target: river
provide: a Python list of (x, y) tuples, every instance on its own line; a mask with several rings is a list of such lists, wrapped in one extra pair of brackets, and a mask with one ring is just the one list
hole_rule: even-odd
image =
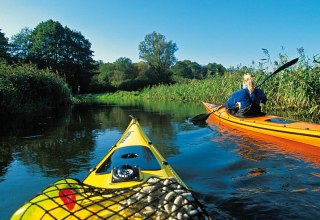
[(49, 112), (41, 114), (26, 114), (10, 118), (2, 118), (0, 128), (0, 219), (9, 219), (15, 210), (56, 180), (68, 177), (76, 178), (81, 180), (87, 175), (90, 168), (97, 164), (121, 135), (130, 121), (129, 115), (133, 115), (139, 118), (141, 126), (160, 152), (203, 204), (213, 219), (320, 219), (320, 151), (317, 147), (301, 148), (295, 143), (286, 144), (262, 136), (258, 137), (233, 129), (214, 124), (206, 126), (198, 126), (191, 123), (187, 118), (205, 112), (201, 105), (192, 106), (185, 104), (154, 103), (143, 105), (125, 105), (87, 106), (69, 107), (62, 110)]

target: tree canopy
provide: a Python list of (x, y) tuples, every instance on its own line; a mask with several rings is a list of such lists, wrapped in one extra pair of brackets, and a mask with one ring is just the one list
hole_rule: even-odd
[(207, 70), (207, 74), (208, 76), (223, 75), (227, 70), (223, 65), (215, 63), (210, 63), (205, 66)]
[(199, 64), (195, 62), (191, 62), (190, 60), (182, 60), (184, 61), (179, 61), (173, 66), (172, 70), (174, 75), (184, 78), (195, 79), (202, 79), (204, 70), (202, 66)]
[(3, 34), (1, 28), (0, 31), (0, 58), (4, 58), (7, 59), (9, 54), (8, 53), (8, 46), (9, 48), (8, 38), (6, 38), (4, 32)]
[(91, 49), (91, 43), (78, 31), (74, 31), (67, 27), (63, 27), (59, 22), (50, 19), (37, 25), (33, 31), (27, 28), (22, 29), (20, 32), (12, 37), (10, 51), (12, 58), (23, 62), (28, 62), (30, 61), (37, 64), (38, 68), (43, 69), (48, 68), (64, 77), (74, 92), (80, 89), (85, 92), (88, 88), (90, 79), (96, 69), (93, 58), (93, 52)]
[(32, 44), (31, 46), (32, 41), (31, 40), (31, 36), (32, 30), (28, 28), (23, 28), (22, 30), (11, 38), (10, 48), (10, 52), (12, 57), (14, 60), (26, 62), (27, 61), (30, 59), (30, 51)]
[(18, 33), (11, 37), (10, 43), (0, 28), (0, 57), (5, 58), (12, 62), (32, 63), (37, 65), (38, 69), (48, 69), (64, 78), (71, 88), (73, 92), (95, 92), (114, 91), (115, 89), (134, 90), (141, 89), (147, 86), (151, 86), (156, 84), (180, 82), (190, 79), (201, 79), (218, 74), (223, 74), (225, 69), (221, 64), (211, 63), (205, 66), (189, 60), (178, 61), (174, 54), (178, 49), (177, 44), (171, 41), (167, 41), (165, 36), (155, 31), (145, 36), (143, 41), (139, 45), (139, 57), (143, 60), (137, 63), (133, 63), (131, 59), (126, 57), (121, 57), (112, 63), (105, 63), (102, 61), (94, 61), (90, 42), (79, 32), (61, 24), (57, 21), (51, 19), (40, 23), (34, 29), (24, 28)]
[(145, 60), (152, 70), (149, 76), (160, 82), (169, 82), (171, 73), (169, 68), (174, 65), (176, 61), (176, 58), (174, 54), (178, 49), (176, 44), (171, 41), (166, 41), (165, 36), (161, 34), (156, 32), (151, 33), (146, 35), (143, 41), (139, 45), (139, 57), (143, 60)]

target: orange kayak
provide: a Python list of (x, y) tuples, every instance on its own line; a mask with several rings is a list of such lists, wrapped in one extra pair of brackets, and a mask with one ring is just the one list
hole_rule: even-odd
[(291, 120), (275, 116), (268, 115), (264, 116), (243, 118), (239, 118), (229, 114), (225, 107), (222, 107), (215, 111), (216, 105), (204, 102), (203, 104), (208, 113), (213, 112), (208, 119), (209, 121), (212, 120), (218, 121), (220, 123), (226, 124), (234, 127), (251, 131), (264, 134), (273, 136), (293, 141), (315, 146), (320, 147), (320, 124), (298, 121)]

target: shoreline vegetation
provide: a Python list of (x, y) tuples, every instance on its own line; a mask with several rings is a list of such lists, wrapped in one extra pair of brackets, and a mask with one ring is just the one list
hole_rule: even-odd
[[(191, 60), (179, 60), (174, 56), (179, 46), (174, 42), (166, 39), (164, 35), (154, 31), (146, 35), (139, 45), (139, 57), (141, 61), (134, 64), (129, 57), (121, 57), (112, 63), (105, 63), (100, 60), (94, 60), (90, 41), (79, 32), (50, 19), (39, 23), (34, 29), (24, 28), (9, 40), (0, 30), (0, 115), (41, 111), (45, 109), (67, 105), (100, 104), (108, 104), (149, 102), (154, 101), (158, 102), (191, 103), (201, 105), (201, 100), (217, 104), (224, 103), (233, 92), (241, 87), (240, 83), (245, 72), (253, 75), (257, 84), (261, 82), (274, 70), (287, 63), (289, 59), (283, 48), (277, 60), (272, 60), (267, 49), (263, 49), (263, 58), (249, 66), (241, 66), (225, 68), (223, 65), (213, 62), (203, 65)], [(306, 56), (303, 47), (296, 49), (299, 56), (299, 62), (269, 78), (262, 87), (268, 98), (267, 105), (263, 108), (282, 111), (294, 111), (298, 114), (319, 118), (320, 114), (320, 54), (314, 55), (311, 59)]]
[[(240, 89), (240, 84), (243, 74), (242, 70), (238, 72), (229, 73), (202, 80), (191, 80), (186, 83), (179, 83), (171, 85), (159, 85), (146, 88), (140, 91), (126, 92), (128, 91), (118, 91), (114, 93), (86, 94), (73, 96), (73, 104), (116, 104), (123, 101), (141, 102), (148, 101), (171, 102), (198, 103), (205, 101), (217, 104), (223, 103), (235, 90)], [(280, 111), (290, 110), (295, 111), (297, 115), (302, 114), (306, 114), (311, 116), (311, 118), (317, 118), (320, 114), (320, 68), (318, 67), (308, 70), (306, 70), (301, 64), (293, 68), (289, 68), (267, 80), (261, 88), (266, 92), (268, 99), (267, 105), (263, 106), (265, 110)], [(254, 74), (257, 84), (263, 80), (266, 76), (263, 72), (258, 72)]]
[(40, 70), (33, 65), (29, 64), (25, 64), (11, 65), (5, 62), (0, 62), (0, 114), (5, 115), (12, 115), (17, 113), (39, 111), (63, 105), (71, 104), (71, 92), (66, 82), (62, 78), (46, 69), (44, 70)]
[[(73, 94), (64, 79), (48, 70), (39, 70), (34, 65), (28, 64), (11, 65), (5, 62), (0, 62), (0, 90), (1, 100), (0, 105), (2, 114), (12, 114), (24, 112), (40, 111), (44, 109), (66, 105), (93, 105), (116, 104), (133, 104), (145, 102), (170, 102), (199, 104), (203, 101), (219, 104), (225, 102), (232, 92), (240, 88), (240, 82), (245, 71), (226, 72), (222, 75), (218, 75), (200, 80), (194, 79), (169, 85), (161, 84), (147, 87), (141, 90), (135, 91), (121, 91), (101, 93)], [(284, 111), (288, 110), (298, 115), (304, 116), (308, 115), (308, 118), (319, 118), (320, 112), (320, 67), (316, 67), (307, 69), (300, 61), (299, 64), (289, 68), (267, 80), (262, 87), (268, 96), (268, 100), (267, 105), (263, 106), (265, 111)], [(258, 85), (267, 75), (261, 71), (252, 72)]]

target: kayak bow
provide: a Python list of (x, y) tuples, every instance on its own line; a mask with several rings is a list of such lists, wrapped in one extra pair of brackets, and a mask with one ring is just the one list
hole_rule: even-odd
[(243, 129), (249, 130), (255, 132), (273, 136), (298, 142), (315, 146), (320, 147), (320, 125), (318, 124), (306, 122), (296, 121), (269, 115), (256, 117), (240, 118), (234, 116), (228, 113), (225, 107), (220, 108), (214, 112), (214, 110), (217, 106), (209, 103), (203, 102), (203, 104), (207, 112), (213, 112), (210, 116), (207, 120), (211, 120), (215, 119), (222, 123), (230, 125), (238, 128)]
[[(136, 119), (133, 119), (126, 130), (118, 141), (108, 153), (84, 180), (83, 182), (93, 186), (107, 188), (119, 188), (130, 187), (139, 184), (152, 176), (155, 176), (159, 178), (168, 178), (173, 177), (177, 179), (179, 183), (185, 186), (180, 178), (153, 145), (152, 143), (143, 131), (139, 123)], [(127, 177), (123, 176), (125, 172), (129, 172)], [(122, 181), (127, 179), (132, 181)]]
[(82, 182), (78, 180), (70, 178), (58, 181), (28, 202), (16, 211), (11, 219), (143, 219), (166, 219), (170, 218), (175, 219), (210, 219), (210, 218), (200, 203), (189, 190), (177, 174), (153, 145), (143, 131), (137, 119), (133, 118), (125, 131), (118, 141)]

